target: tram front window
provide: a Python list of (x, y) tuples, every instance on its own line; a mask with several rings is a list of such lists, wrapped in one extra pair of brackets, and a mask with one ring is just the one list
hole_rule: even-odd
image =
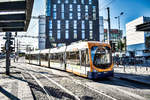
[(93, 60), (92, 58), (93, 64), (94, 66), (100, 68), (104, 69), (109, 67), (111, 64), (111, 53), (110, 48), (106, 47), (94, 47), (92, 48), (93, 52), (92, 51), (93, 55), (92, 53), (93, 57), (92, 56)]

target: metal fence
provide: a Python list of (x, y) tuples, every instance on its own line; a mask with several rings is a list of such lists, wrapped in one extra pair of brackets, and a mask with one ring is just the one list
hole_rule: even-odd
[(113, 62), (114, 60), (114, 64), (115, 66), (113, 67), (123, 67), (123, 71), (125, 72), (127, 70), (134, 70), (136, 73), (138, 70), (142, 71), (140, 70), (150, 71), (150, 60), (146, 60), (145, 58), (136, 58), (122, 57), (114, 57)]

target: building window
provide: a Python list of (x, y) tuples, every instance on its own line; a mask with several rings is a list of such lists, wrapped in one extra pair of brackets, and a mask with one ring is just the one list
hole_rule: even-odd
[(69, 19), (73, 19), (73, 13), (69, 13)]
[(76, 4), (77, 2), (77, 0), (73, 0), (73, 3)]
[(49, 34), (50, 40), (52, 37), (52, 29), (51, 31), (50, 29)]
[(64, 12), (64, 4), (62, 4), (61, 7), (61, 11)]
[(79, 5), (77, 5), (77, 11), (81, 12), (79, 11), (81, 11), (81, 6)]
[(57, 39), (60, 39), (61, 38), (61, 34), (59, 29), (57, 32)]
[(62, 19), (64, 19), (64, 12), (62, 12), (61, 15)]
[(56, 11), (57, 8), (55, 3), (53, 6), (53, 11)]
[(67, 28), (65, 29), (69, 29), (69, 21), (67, 19), (66, 22), (64, 23), (66, 23), (65, 27)]
[(93, 8), (93, 12), (96, 12), (96, 6), (91, 7)]
[(67, 0), (65, 0), (65, 3), (68, 4), (70, 2)]
[(57, 22), (57, 29), (61, 29), (61, 21), (59, 19)]
[(81, 3), (84, 4), (84, 0), (81, 0)]
[(87, 12), (86, 14), (85, 12), (85, 20), (88, 20), (88, 16), (89, 17)]
[(71, 3), (69, 6), (69, 10), (72, 11), (73, 11), (73, 7)]
[(74, 29), (77, 29), (77, 22), (78, 21), (74, 20)]
[(60, 4), (61, 2), (61, 0), (58, 0), (57, 3)]
[(90, 34), (90, 39), (93, 39), (93, 31), (90, 31), (89, 36)]
[(81, 18), (81, 13), (78, 13), (78, 20), (82, 19)]
[(93, 13), (93, 20), (96, 20), (96, 13)]
[(56, 12), (53, 12), (53, 19), (56, 19), (57, 17)]
[(50, 20), (49, 23), (49, 29), (52, 29), (52, 20)]
[(65, 35), (65, 39), (69, 39), (69, 32), (70, 31), (66, 30)]
[(91, 21), (89, 21), (89, 29), (91, 29), (92, 31), (93, 27), (93, 22)]
[(86, 22), (82, 21), (82, 26), (81, 24), (82, 29), (85, 29), (85, 23)]
[(89, 0), (89, 4), (92, 4), (92, 0)]
[(85, 32), (86, 31), (82, 30), (82, 39), (85, 39)]
[(88, 12), (88, 5), (85, 5), (85, 12)]
[(77, 30), (74, 30), (74, 39), (77, 39)]

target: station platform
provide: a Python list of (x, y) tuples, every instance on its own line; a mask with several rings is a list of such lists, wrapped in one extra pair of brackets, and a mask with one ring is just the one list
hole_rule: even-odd
[(138, 83), (140, 83), (150, 85), (150, 67), (143, 67), (135, 66), (137, 67), (133, 66), (125, 66), (125, 70), (123, 66), (118, 66), (120, 67), (115, 67), (114, 70), (115, 74), (114, 75), (115, 77), (120, 78), (125, 80), (134, 81)]
[(9, 76), (5, 74), (5, 67), (0, 66), (0, 100), (33, 100), (33, 98), (29, 85), (28, 87), (28, 83), (22, 78), (22, 74), (19, 72), (14, 72), (16, 71), (11, 72), (11, 74)]

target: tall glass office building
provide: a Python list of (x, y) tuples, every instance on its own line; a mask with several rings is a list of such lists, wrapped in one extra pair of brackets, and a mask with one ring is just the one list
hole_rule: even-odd
[(95, 40), (99, 41), (99, 21), (98, 0), (47, 0), (46, 3), (46, 13), (47, 17), (46, 26), (46, 35), (47, 39), (46, 40), (46, 48), (48, 48), (52, 46), (52, 45), (54, 46), (67, 45), (73, 42), (81, 40)]

